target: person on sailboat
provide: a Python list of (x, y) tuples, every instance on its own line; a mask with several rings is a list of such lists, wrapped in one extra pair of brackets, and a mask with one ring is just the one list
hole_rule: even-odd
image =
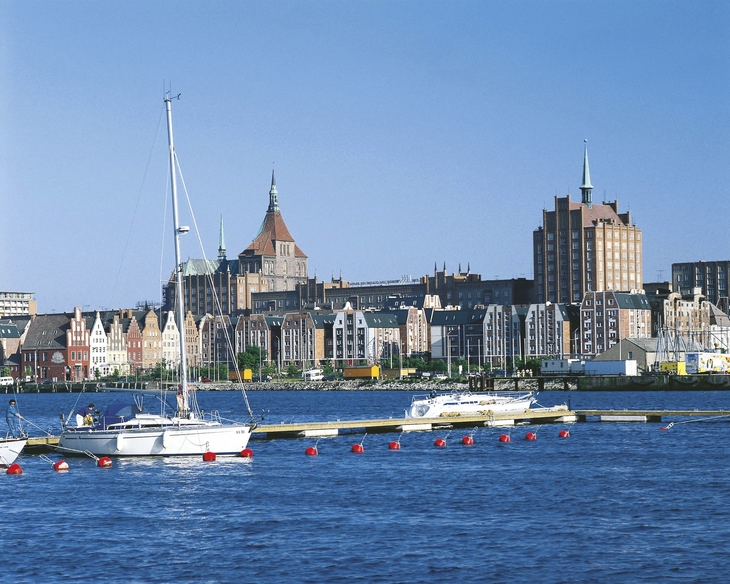
[(6, 421), (8, 425), (11, 436), (17, 438), (23, 434), (20, 426), (20, 420), (22, 417), (19, 413), (15, 400), (11, 399), (6, 410)]
[(76, 417), (76, 421), (77, 427), (88, 426), (94, 426), (94, 404), (90, 403), (89, 405), (82, 408), (77, 412)]
[(176, 393), (176, 397), (177, 405), (178, 415), (182, 415), (187, 409), (183, 393), (183, 389), (182, 384), (179, 385)]

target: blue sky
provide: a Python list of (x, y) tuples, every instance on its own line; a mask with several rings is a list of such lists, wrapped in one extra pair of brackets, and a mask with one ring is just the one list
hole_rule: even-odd
[[(4, 0), (0, 10), (0, 290), (35, 292), (40, 312), (132, 306), (139, 300), (160, 300), (160, 280), (170, 276), (173, 261), (165, 227), (167, 170), (163, 82), (182, 95), (173, 110), (177, 152), (208, 257), (217, 256), (219, 219), (223, 214), (228, 258), (234, 258), (255, 237), (267, 207), (272, 164), (276, 171), (280, 205), (289, 229), (321, 280), (340, 273), (349, 281), (417, 277), (445, 264), (449, 273), (468, 264), (485, 278), (532, 277), (532, 234), (557, 194), (579, 200), (584, 139), (588, 139), (594, 201), (617, 199), (644, 234), (644, 280), (668, 279), (672, 262), (730, 259), (730, 3), (703, 1), (475, 1), (65, 2)], [(191, 236), (182, 252), (185, 257), (202, 257)]]

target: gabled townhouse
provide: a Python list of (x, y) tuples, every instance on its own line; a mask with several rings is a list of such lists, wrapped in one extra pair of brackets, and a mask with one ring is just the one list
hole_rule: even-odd
[(132, 310), (122, 311), (125, 318), (121, 318), (121, 322), (126, 331), (127, 361), (129, 364), (131, 374), (143, 368), (143, 358), (142, 335), (142, 331), (136, 316)]
[(120, 375), (128, 375), (130, 371), (127, 352), (127, 340), (120, 313), (114, 312), (106, 323), (105, 330), (107, 338), (106, 357), (109, 369), (109, 374), (117, 373)]
[(75, 307), (73, 315), (69, 320), (66, 332), (66, 343), (68, 358), (68, 362), (70, 369), (70, 380), (75, 382), (84, 380), (89, 378), (90, 370), (90, 331), (89, 331), (86, 317), (83, 315), (81, 307)]
[(154, 310), (150, 309), (143, 313), (140, 319), (142, 342), (142, 370), (150, 370), (156, 367), (162, 361), (162, 346), (161, 331), (159, 327), (159, 318)]
[(196, 318), (191, 311), (188, 311), (185, 317), (184, 327), (185, 331), (185, 341), (188, 367), (199, 367), (201, 362), (200, 343), (200, 338), (198, 322)]
[(96, 311), (90, 331), (90, 378), (95, 379), (109, 375), (110, 369), (108, 358), (108, 336), (100, 312)]
[(167, 370), (176, 371), (179, 369), (181, 356), (180, 353), (180, 333), (175, 320), (175, 316), (173, 311), (169, 311), (162, 315), (165, 323), (161, 333), (161, 360)]

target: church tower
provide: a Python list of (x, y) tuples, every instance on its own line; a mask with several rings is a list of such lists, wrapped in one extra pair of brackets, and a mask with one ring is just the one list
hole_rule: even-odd
[(253, 242), (238, 256), (239, 262), (239, 273), (260, 273), (263, 279), (268, 280), (268, 291), (275, 291), (294, 290), (297, 283), (306, 284), (308, 280), (307, 257), (296, 244), (284, 221), (280, 210), (275, 175), (273, 170), (269, 195), (269, 205), (261, 227)]

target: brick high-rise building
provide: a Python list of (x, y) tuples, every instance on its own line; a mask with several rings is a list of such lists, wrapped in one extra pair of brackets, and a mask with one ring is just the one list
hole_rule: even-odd
[(535, 294), (537, 302), (580, 302), (586, 292), (607, 290), (628, 291), (641, 289), (643, 284), (642, 271), (642, 233), (631, 221), (630, 212), (619, 214), (617, 201), (592, 204), (592, 192), (586, 144), (584, 151), (582, 198), (581, 203), (571, 202), (570, 195), (562, 198), (555, 196), (555, 211), (543, 210), (543, 223), (533, 234)]

